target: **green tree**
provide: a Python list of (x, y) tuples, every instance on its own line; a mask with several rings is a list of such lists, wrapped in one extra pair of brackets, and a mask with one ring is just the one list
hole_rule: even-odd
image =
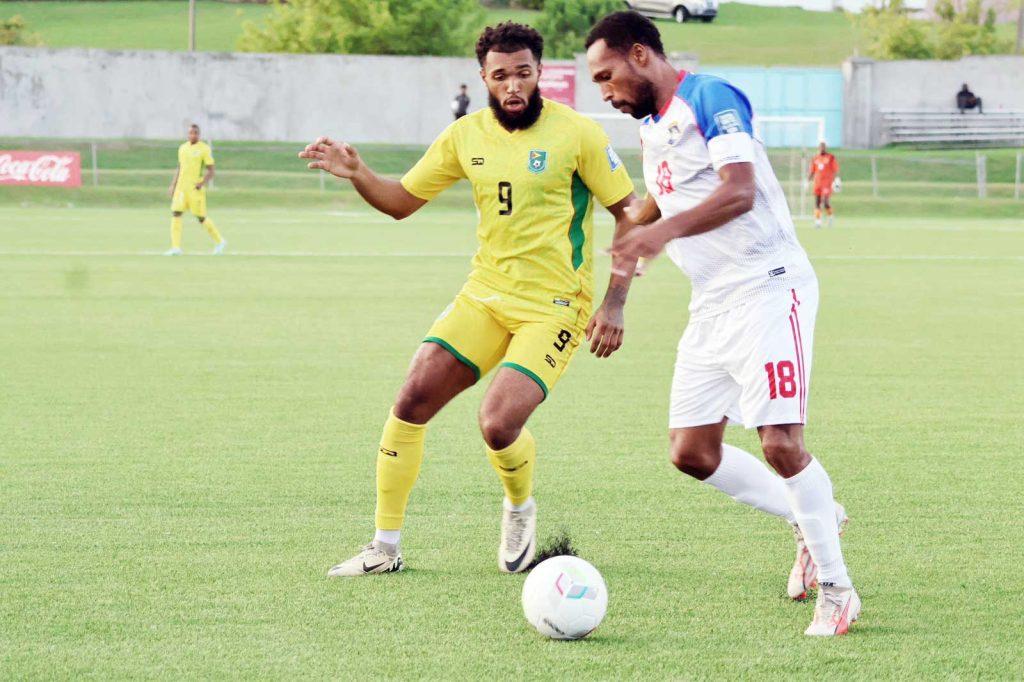
[(980, 55), (1006, 53), (1012, 51), (1010, 41), (1000, 39), (996, 33), (996, 15), (991, 7), (983, 14), (981, 0), (968, 0), (962, 12), (957, 11), (951, 0), (939, 0), (935, 8), (936, 13), (940, 18), (935, 45), (935, 57), (939, 59), (958, 59), (967, 55)]
[(27, 25), (23, 18), (19, 15), (15, 15), (7, 19), (0, 18), (0, 45), (15, 46), (39, 46), (43, 43), (37, 35), (27, 31)]
[(475, 0), (290, 0), (277, 2), (272, 13), (261, 26), (248, 21), (237, 47), (243, 51), (276, 52), (383, 54), (406, 55), (465, 55), (471, 52), (475, 32), (483, 20), (483, 10)]
[(860, 34), (866, 37), (866, 54), (877, 59), (958, 59), (966, 55), (978, 55), (1008, 53), (1012, 48), (1010, 41), (999, 38), (996, 32), (995, 13), (991, 8), (983, 12), (982, 0), (968, 0), (962, 11), (958, 11), (951, 0), (939, 0), (934, 9), (939, 21), (934, 24), (910, 18), (902, 0), (891, 0), (880, 7), (865, 9), (856, 21)]
[(554, 58), (572, 58), (575, 53), (584, 51), (585, 39), (591, 28), (598, 20), (607, 14), (624, 8), (624, 4), (619, 0), (545, 0), (543, 10), (535, 27), (545, 38), (545, 55)]
[(872, 58), (885, 60), (908, 59), (929, 59), (934, 57), (925, 22), (917, 21), (910, 18), (902, 0), (891, 0), (878, 7), (866, 7), (856, 20), (857, 28), (861, 35), (866, 37), (865, 52)]

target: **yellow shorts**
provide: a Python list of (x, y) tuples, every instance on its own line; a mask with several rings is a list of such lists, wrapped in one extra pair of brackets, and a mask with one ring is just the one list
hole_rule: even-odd
[(195, 216), (199, 218), (206, 218), (206, 187), (196, 190), (194, 185), (183, 187), (180, 186), (176, 187), (173, 195), (171, 208), (172, 212), (190, 212)]
[(435, 321), (424, 341), (441, 345), (474, 371), (478, 380), (498, 365), (519, 371), (537, 383), (546, 397), (566, 368), (579, 344), (589, 317), (589, 307), (585, 308), (576, 301), (565, 301), (568, 305), (552, 303), (543, 304), (497, 292), (471, 280)]

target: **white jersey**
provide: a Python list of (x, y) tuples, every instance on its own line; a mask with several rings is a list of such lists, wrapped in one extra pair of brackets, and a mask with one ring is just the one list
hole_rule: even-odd
[(724, 225), (703, 234), (676, 239), (668, 244), (665, 252), (692, 281), (691, 320), (718, 314), (748, 299), (791, 288), (796, 283), (815, 278), (811, 264), (798, 241), (785, 197), (772, 169), (763, 143), (753, 136), (753, 115), (747, 96), (721, 78), (682, 72), (675, 95), (658, 114), (646, 118), (640, 127), (646, 188), (666, 218), (700, 205), (721, 183), (717, 170), (728, 164), (747, 162), (754, 164), (756, 188), (753, 209)]

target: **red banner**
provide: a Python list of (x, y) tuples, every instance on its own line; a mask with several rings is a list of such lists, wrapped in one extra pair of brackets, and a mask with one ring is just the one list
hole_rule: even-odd
[(552, 64), (544, 63), (539, 85), (542, 95), (549, 99), (575, 108), (576, 67), (574, 63)]
[(81, 160), (78, 152), (64, 151), (12, 151), (0, 150), (0, 185), (27, 185), (77, 187), (81, 186)]

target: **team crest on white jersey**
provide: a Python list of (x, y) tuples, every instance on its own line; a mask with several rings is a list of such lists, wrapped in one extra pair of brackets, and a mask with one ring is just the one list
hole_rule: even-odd
[(529, 150), (528, 168), (531, 173), (538, 174), (546, 170), (547, 164), (547, 152), (543, 150)]
[(679, 122), (673, 122), (668, 129), (669, 136), (668, 139), (668, 145), (673, 146), (679, 143), (682, 138), (682, 132), (678, 123)]
[(724, 134), (737, 133), (742, 132), (742, 127), (738, 112), (734, 109), (729, 109), (719, 112), (713, 116), (719, 130)]

